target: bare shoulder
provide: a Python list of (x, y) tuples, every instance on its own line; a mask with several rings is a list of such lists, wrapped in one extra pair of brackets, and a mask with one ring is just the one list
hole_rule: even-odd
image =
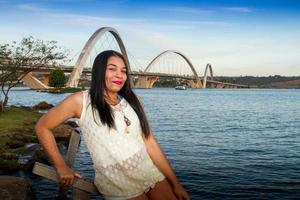
[(75, 117), (81, 116), (80, 115), (82, 110), (83, 96), (83, 92), (81, 91), (70, 95), (67, 97), (55, 107), (61, 111), (65, 111), (67, 110), (72, 112)]
[(51, 109), (45, 114), (41, 117), (36, 126), (37, 127), (41, 127), (50, 129), (54, 128), (65, 121), (66, 120), (73, 117), (77, 117), (77, 118), (81, 115), (82, 109), (83, 96), (83, 92), (77, 92), (67, 97), (57, 105)]
[(83, 99), (83, 91), (79, 91), (81, 92), (77, 92), (67, 97), (66, 100), (73, 102), (73, 103), (78, 105), (82, 105)]

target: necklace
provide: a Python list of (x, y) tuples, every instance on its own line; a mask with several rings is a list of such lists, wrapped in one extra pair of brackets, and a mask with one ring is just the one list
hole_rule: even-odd
[(131, 126), (131, 122), (129, 118), (127, 117), (126, 116), (124, 112), (124, 108), (128, 105), (127, 104), (125, 101), (123, 105), (121, 101), (121, 97), (118, 96), (118, 97), (120, 101), (119, 105), (112, 106), (112, 107), (115, 111), (119, 111), (123, 116), (123, 118), (125, 125), (124, 132), (128, 134), (130, 130), (129, 129), (130, 124)]
[(117, 96), (117, 100), (113, 100), (110, 98), (105, 96), (104, 98), (106, 102), (110, 105), (115, 106), (120, 103), (121, 100), (119, 96)]
[(125, 133), (127, 133), (128, 135), (129, 131), (129, 127), (131, 123), (132, 122), (128, 119), (130, 118), (127, 118), (123, 111), (124, 110), (120, 110), (123, 115), (124, 121), (126, 125), (125, 128)]

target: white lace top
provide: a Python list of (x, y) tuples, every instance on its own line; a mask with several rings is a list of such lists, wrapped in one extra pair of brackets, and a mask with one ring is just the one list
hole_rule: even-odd
[[(88, 149), (92, 158), (95, 171), (95, 178), (94, 182), (99, 191), (106, 197), (108, 198), (112, 197), (129, 198), (137, 196), (149, 190), (155, 183), (164, 179), (163, 175), (153, 163), (146, 150), (146, 148), (141, 135), (142, 133), (138, 117), (133, 109), (127, 101), (123, 98), (118, 105), (112, 106), (114, 115), (116, 129), (109, 129), (107, 125), (103, 125), (100, 120), (98, 113), (94, 111), (95, 121), (96, 119), (97, 123), (94, 122), (92, 107), (90, 103), (90, 97), (87, 91), (83, 91), (83, 108), (81, 116), (78, 122), (80, 128)], [(124, 117), (121, 111), (122, 109), (126, 116), (131, 122), (128, 133), (125, 133), (125, 129), (126, 125), (124, 121)]]

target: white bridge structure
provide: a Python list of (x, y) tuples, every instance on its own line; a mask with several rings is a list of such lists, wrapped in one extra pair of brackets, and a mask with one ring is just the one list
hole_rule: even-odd
[[(117, 50), (124, 56), (129, 72), (136, 79), (131, 81), (135, 88), (152, 88), (156, 81), (161, 77), (167, 77), (185, 80), (188, 87), (195, 88), (206, 88), (207, 86), (215, 88), (230, 88), (247, 87), (249, 86), (236, 84), (213, 81), (213, 72), (211, 64), (207, 64), (205, 70), (203, 77), (199, 76), (194, 66), (187, 56), (181, 52), (176, 50), (168, 50), (164, 51), (155, 57), (147, 66), (144, 70), (138, 69), (140, 70), (133, 69), (129, 61), (128, 53), (118, 31), (111, 27), (104, 27), (99, 29), (90, 37), (81, 51), (74, 66), (61, 68), (67, 73), (71, 73), (68, 80), (66, 87), (78, 87), (83, 74), (91, 73), (91, 67), (86, 67), (88, 61), (94, 60), (91, 56), (91, 54), (97, 54), (101, 51), (95, 51), (95, 47), (103, 45), (98, 43), (103, 38), (108, 38), (107, 34), (114, 37), (114, 42), (109, 42), (117, 44)], [(22, 81), (29, 87), (33, 89), (48, 89), (48, 79), (51, 69), (50, 68), (38, 70), (29, 74)], [(43, 81), (38, 80), (33, 74), (38, 74), (43, 76)]]

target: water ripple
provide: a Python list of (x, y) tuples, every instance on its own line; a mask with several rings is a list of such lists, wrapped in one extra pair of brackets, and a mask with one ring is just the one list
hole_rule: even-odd
[[(222, 90), (216, 89), (176, 91), (172, 89), (161, 89), (143, 90), (135, 90), (141, 98), (155, 134), (178, 177), (190, 194), (191, 199), (220, 199), (224, 200), (253, 199), (300, 199), (300, 109), (300, 90), (234, 89)], [(33, 105), (42, 100), (47, 99), (51, 103), (55, 104), (68, 95), (59, 95), (39, 93), (28, 90), (15, 90), (10, 95), (10, 104), (27, 105)], [(93, 171), (91, 161), (83, 141), (81, 142), (75, 165), (75, 169), (91, 180), (93, 179)], [(55, 184), (38, 177), (32, 177), (32, 183), (40, 199), (53, 199), (57, 191)], [(92, 199), (100, 199), (93, 195)], [(29, 95), (31, 98), (22, 98)]]

